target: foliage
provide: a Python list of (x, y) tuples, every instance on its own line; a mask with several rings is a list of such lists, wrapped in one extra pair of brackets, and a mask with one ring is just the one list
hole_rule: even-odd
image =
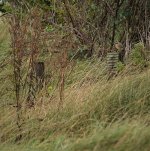
[(134, 65), (138, 65), (142, 67), (144, 67), (146, 65), (146, 61), (145, 48), (143, 43), (139, 43), (135, 44), (131, 54), (131, 59)]
[[(54, 0), (9, 0), (6, 6), (11, 15), (6, 16), (6, 19), (12, 19), (10, 32), (12, 36), (12, 45), (10, 48), (10, 35), (8, 35), (7, 26), (2, 24), (0, 31), (0, 49), (0, 97), (0, 126), (1, 130), (0, 139), (0, 150), (37, 151), (46, 151), (50, 150), (55, 151), (85, 151), (83, 150), (107, 151), (116, 150), (121, 151), (125, 150), (134, 151), (147, 151), (150, 147), (150, 128), (149, 124), (150, 104), (150, 78), (149, 66), (146, 72), (133, 71), (134, 67), (128, 65), (126, 69), (121, 61), (117, 65), (117, 70), (122, 73), (107, 82), (108, 76), (106, 73), (106, 62), (93, 57), (99, 53), (105, 56), (108, 51), (113, 49), (114, 41), (121, 41), (127, 49), (135, 43), (137, 43), (132, 50), (130, 55), (132, 63), (136, 66), (145, 66), (145, 55), (144, 46), (149, 42), (147, 37), (148, 33), (149, 19), (149, 0), (137, 0), (133, 1), (123, 0), (110, 0), (106, 1), (90, 0), (64, 0), (60, 1)], [(35, 93), (36, 81), (34, 70), (34, 62), (41, 59), (45, 64), (45, 79), (43, 87)], [(19, 103), (15, 104), (14, 91), (14, 82), (17, 78), (19, 82)], [(35, 95), (33, 108), (27, 106), (27, 99), (28, 94)], [(11, 67), (16, 64), (16, 69), (19, 68), (19, 72), (14, 80), (13, 73), (16, 70)], [(14, 54), (14, 64), (12, 64), (12, 47)], [(144, 43), (138, 43), (141, 39)]]
[(150, 146), (150, 140), (149, 142), (150, 133), (149, 135), (150, 128), (145, 126), (145, 125), (138, 122), (133, 122), (131, 123), (126, 122), (122, 123), (116, 123), (109, 127), (105, 128), (104, 129), (100, 123), (97, 123), (97, 125), (93, 125), (93, 129), (91, 133), (86, 137), (74, 139), (64, 137), (66, 136), (61, 136), (57, 137), (54, 141), (47, 142), (49, 141), (45, 141), (39, 144), (37, 140), (33, 141), (33, 140), (25, 144), (14, 145), (10, 144), (9, 146), (4, 145), (0, 147), (1, 150), (6, 151), (42, 151), (40, 150), (47, 151), (51, 150), (56, 151), (85, 151), (83, 150), (93, 151), (93, 150), (97, 151), (101, 150), (102, 151), (110, 151), (115, 150), (120, 151), (124, 150), (133, 151), (146, 151), (148, 150)]
[[(68, 27), (68, 28), (72, 30), (78, 39), (81, 46), (85, 44), (88, 49), (87, 53), (90, 58), (96, 52), (98, 47), (100, 52), (104, 47), (106, 50), (102, 53), (107, 53), (107, 49), (111, 49), (116, 41), (119, 41), (125, 44), (125, 41), (128, 40), (129, 44), (138, 43), (141, 39), (147, 44), (149, 39), (144, 35), (148, 35), (149, 22), (150, 16), (147, 14), (150, 14), (149, 4), (149, 0), (144, 0), (146, 1), (140, 0), (131, 1), (123, 0), (117, 0), (102, 1), (102, 2), (95, 0), (94, 1), (88, 0), (90, 1), (82, 0), (84, 1), (72, 0), (68, 1), (68, 0), (57, 1), (49, 0), (39, 0), (15, 1), (13, 0), (9, 2), (12, 5), (16, 11), (21, 12), (26, 12), (30, 10), (34, 6), (38, 6), (38, 8), (43, 10), (43, 20), (46, 24), (50, 25), (60, 25), (64, 28)], [(134, 27), (136, 23), (137, 28)]]
[(116, 66), (117, 67), (117, 71), (120, 72), (124, 69), (125, 65), (121, 62), (118, 62)]
[[(114, 149), (121, 150), (125, 150), (127, 149), (133, 151), (135, 150), (140, 151), (149, 149), (149, 118), (150, 105), (149, 102), (150, 99), (149, 94), (150, 91), (149, 86), (150, 83), (149, 78), (149, 72), (140, 74), (136, 76), (132, 76), (126, 75), (122, 77), (119, 77), (109, 83), (108, 84), (105, 80), (103, 75), (100, 79), (100, 74), (102, 74), (103, 66), (100, 68), (96, 68), (99, 66), (96, 62), (92, 63), (85, 62), (84, 64), (78, 64), (71, 78), (76, 79), (66, 88), (65, 99), (63, 110), (58, 111), (57, 107), (58, 99), (57, 93), (53, 93), (52, 99), (44, 97), (42, 105), (41, 104), (41, 95), (44, 95), (44, 92), (40, 94), (39, 99), (36, 103), (35, 109), (31, 109), (30, 111), (26, 112), (23, 111), (24, 118), (24, 122), (22, 126), (24, 130), (22, 133), (23, 137), (18, 146), (14, 141), (17, 134), (16, 125), (14, 118), (15, 117), (14, 108), (9, 108), (5, 107), (4, 110), (0, 109), (0, 111), (3, 111), (1, 122), (1, 141), (0, 150), (19, 150), (23, 151), (30, 150), (54, 150), (58, 151), (83, 150), (94, 150), (98, 151), (100, 148), (105, 151)], [(141, 137), (136, 137), (140, 134)]]

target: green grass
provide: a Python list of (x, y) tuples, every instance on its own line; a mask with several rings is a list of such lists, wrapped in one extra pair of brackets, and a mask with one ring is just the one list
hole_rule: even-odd
[(0, 150), (5, 151), (42, 151), (88, 151), (101, 151), (99, 150), (106, 151), (149, 151), (150, 145), (150, 135), (149, 130), (150, 132), (150, 127), (140, 123), (140, 122), (124, 122), (120, 123), (115, 123), (109, 127), (103, 128), (103, 126), (97, 123), (97, 125), (93, 125), (93, 129), (88, 136), (86, 136), (82, 138), (71, 138), (63, 136), (58, 136), (53, 141), (51, 137), (41, 142), (34, 140), (27, 143), (15, 145), (13, 144), (7, 144), (0, 146)]
[[(59, 98), (58, 91), (60, 90), (52, 88), (51, 92), (48, 92), (48, 87), (52, 84), (50, 83), (40, 92), (34, 109), (26, 109), (23, 102), (21, 117), (21, 130), (19, 133), (16, 123), (16, 108), (12, 106), (15, 105), (12, 78), (12, 67), (9, 62), (0, 72), (0, 91), (1, 95), (0, 100), (0, 151), (149, 151), (150, 149), (150, 86), (150, 69), (148, 68), (143, 71), (135, 69), (131, 67), (126, 67), (122, 73), (115, 78), (109, 81), (107, 79), (105, 64), (95, 59), (91, 60), (83, 61), (78, 61), (74, 67), (72, 73), (70, 69), (67, 70), (65, 90), (65, 98), (63, 104), (63, 109), (58, 111)], [(1, 37), (1, 41), (0, 53), (1, 55), (0, 62), (5, 58), (10, 57), (9, 50), (9, 36), (5, 34)], [(21, 134), (23, 138), (19, 141), (16, 141), (16, 138)], [(45, 66), (49, 69), (50, 65)], [(25, 98), (22, 97), (22, 103)], [(4, 29), (5, 29), (4, 25), (2, 24)]]
[[(149, 77), (150, 72), (149, 70), (138, 75), (126, 76), (120, 76), (113, 80), (106, 82), (106, 80), (102, 79), (90, 81), (85, 79), (77, 82), (75, 85), (73, 82), (70, 86), (66, 88), (64, 104), (64, 108), (58, 112), (57, 106), (59, 101), (57, 94), (55, 94), (56, 96), (50, 100), (47, 98), (43, 99), (42, 105), (38, 100), (35, 108), (27, 111), (23, 111), (22, 116), (24, 120), (22, 126), (22, 132), (23, 138), (18, 146), (15, 142), (16, 136), (19, 135), (16, 125), (16, 117), (15, 108), (11, 107), (6, 107), (1, 111), (3, 116), (0, 121), (2, 133), (1, 134), (2, 150), (7, 150), (12, 149), (17, 150), (46, 150), (78, 151), (87, 150), (91, 151), (94, 150), (99, 151), (100, 149), (103, 151), (115, 150), (120, 151), (124, 150), (139, 151), (148, 151), (150, 142), (150, 125), (149, 113), (150, 111), (150, 87), (149, 89), (150, 82)], [(88, 76), (93, 76), (94, 69), (92, 67), (93, 72), (89, 73)]]

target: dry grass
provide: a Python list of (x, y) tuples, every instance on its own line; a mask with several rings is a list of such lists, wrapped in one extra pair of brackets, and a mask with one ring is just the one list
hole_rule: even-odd
[[(16, 142), (16, 136), (19, 135), (16, 123), (16, 108), (13, 107), (14, 103), (13, 91), (11, 80), (11, 67), (7, 66), (1, 71), (0, 76), (2, 78), (6, 78), (6, 81), (0, 80), (1, 85), (0, 88), (1, 95), (0, 110), (0, 127), (1, 131), (0, 136), (0, 150), (5, 151), (13, 150), (18, 151), (22, 150), (23, 151), (50, 151), (48, 150), (57, 151), (100, 151), (98, 150), (107, 151), (122, 151), (126, 150), (131, 151), (149, 151), (150, 137), (150, 121), (149, 117), (150, 109), (150, 78), (150, 70), (148, 69), (143, 72), (136, 70), (131, 70), (132, 68), (127, 69), (117, 77), (109, 81), (107, 79), (105, 65), (106, 64), (94, 59), (93, 60), (81, 61), (77, 62), (70, 74), (70, 69), (67, 73), (65, 88), (65, 96), (63, 105), (63, 109), (58, 112), (59, 96), (59, 90), (55, 88), (53, 83), (48, 83), (38, 95), (38, 98), (36, 102), (35, 108), (30, 109), (26, 109), (23, 103), (21, 118), (22, 116), (22, 129), (21, 133), (23, 137), (20, 142)], [(9, 52), (8, 45), (4, 52)], [(50, 68), (49, 63), (46, 68)], [(48, 87), (52, 87), (50, 91)], [(24, 103), (24, 97), (22, 101)]]

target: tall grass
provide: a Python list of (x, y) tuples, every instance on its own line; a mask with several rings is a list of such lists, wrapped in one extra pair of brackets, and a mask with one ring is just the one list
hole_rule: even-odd
[[(107, 79), (105, 64), (97, 60), (78, 61), (71, 73), (68, 71), (66, 78), (66, 83), (65, 87), (63, 109), (58, 111), (59, 97), (58, 90), (53, 88), (49, 93), (48, 89), (51, 83), (50, 83), (40, 92), (34, 109), (28, 109), (22, 108), (22, 129), (21, 133), (23, 137), (20, 142), (16, 142), (16, 136), (20, 135), (17, 130), (15, 108), (13, 105), (13, 94), (11, 82), (11, 67), (8, 65), (1, 71), (0, 76), (2, 78), (6, 78), (8, 81), (0, 80), (0, 88), (2, 96), (0, 99), (0, 127), (1, 131), (0, 136), (0, 150), (5, 151), (48, 151), (101, 151), (145, 151), (149, 151), (150, 147), (150, 117), (149, 119), (150, 111), (150, 70), (148, 69), (143, 72), (128, 74), (129, 69), (128, 69), (117, 77), (109, 81)], [(8, 47), (0, 51), (10, 52)]]

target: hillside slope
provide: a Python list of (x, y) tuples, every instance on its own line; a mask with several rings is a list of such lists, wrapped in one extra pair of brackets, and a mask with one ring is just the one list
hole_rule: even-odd
[[(37, 98), (35, 107), (30, 109), (25, 108), (24, 101), (21, 114), (21, 129), (18, 131), (15, 102), (13, 87), (13, 73), (11, 63), (11, 55), (9, 47), (9, 36), (4, 32), (6, 28), (3, 25), (0, 43), (0, 60), (4, 65), (0, 70), (0, 91), (1, 95), (0, 100), (0, 127), (1, 131), (0, 136), (0, 151), (149, 151), (150, 149), (150, 77), (150, 71), (148, 67), (145, 71), (140, 71), (129, 67), (112, 80), (107, 81), (106, 67), (105, 63), (100, 61), (97, 59), (82, 61), (77, 61), (73, 68), (66, 78), (65, 93), (65, 97), (63, 101), (63, 107), (58, 111), (59, 97), (59, 89), (54, 87), (51, 83), (48, 83), (46, 87), (40, 92)], [(16, 140), (17, 136), (22, 136), (19, 142)]]

